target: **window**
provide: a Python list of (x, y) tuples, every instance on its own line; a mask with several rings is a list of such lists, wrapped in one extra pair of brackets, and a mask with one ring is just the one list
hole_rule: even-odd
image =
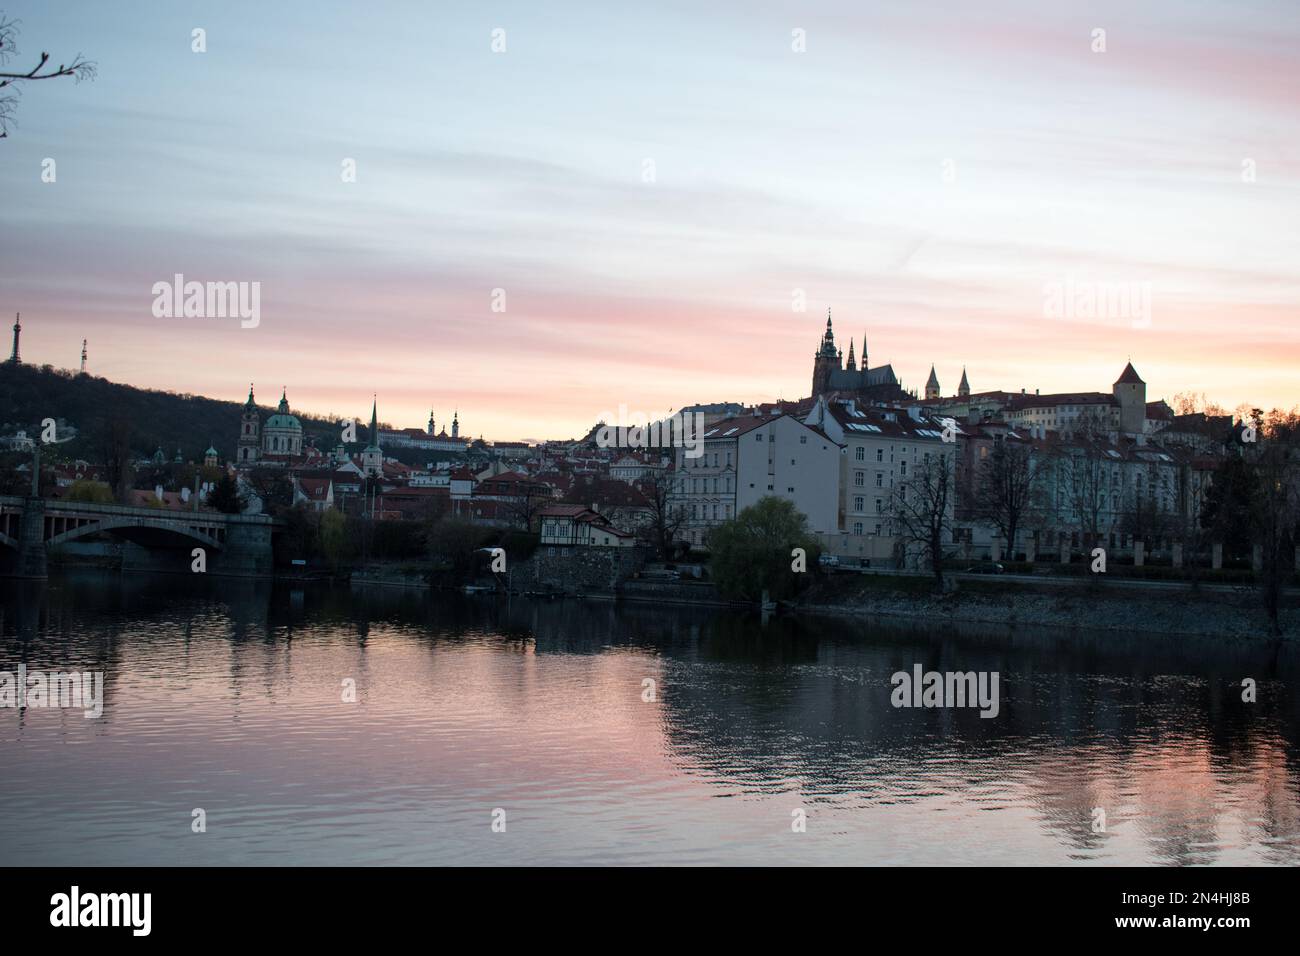
[(862, 522), (855, 522), (853, 526), (853, 533), (856, 535), (863, 535), (863, 526)]
[(905, 460), (900, 462), (900, 474), (905, 477), (907, 473), (907, 463)]
[(856, 471), (854, 475), (854, 485), (860, 487), (865, 485), (865, 473), (861, 471)]
[(756, 441), (760, 441), (759, 442), (763, 441), (763, 434), (759, 432), (756, 436)]
[(882, 500), (878, 497), (875, 501), (875, 510), (878, 515), (883, 513), (883, 507)]
[(855, 461), (865, 461), (865, 447), (861, 446), (857, 446), (855, 449)]
[(878, 448), (876, 452), (876, 462), (883, 462), (883, 448)]
[(805, 434), (804, 436), (800, 436), (800, 443), (803, 444), (807, 444), (807, 437)]
[(881, 488), (883, 487), (883, 473), (877, 472), (875, 476), (876, 480), (876, 487)]
[(863, 511), (865, 506), (865, 499), (860, 496), (854, 497), (854, 511), (859, 512)]
[(788, 487), (787, 489), (787, 493), (792, 494), (793, 494), (795, 490), (794, 487)]

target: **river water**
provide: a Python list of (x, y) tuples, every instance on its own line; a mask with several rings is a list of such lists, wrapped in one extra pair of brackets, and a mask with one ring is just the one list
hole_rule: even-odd
[[(0, 865), (147, 864), (1288, 864), (1300, 863), (1300, 657), (1295, 646), (1160, 636), (974, 627), (937, 629), (906, 621), (780, 618), (694, 608), (465, 598), (396, 589), (301, 588), (225, 579), (76, 573), (42, 584), (1, 582), (0, 671), (102, 670), (105, 706), (97, 719), (71, 708), (0, 708)], [(998, 673), (1000, 702), (996, 718), (969, 708), (895, 708), (890, 677), (919, 665), (925, 670)], [(1256, 701), (1241, 700), (1245, 678), (1256, 681)]]

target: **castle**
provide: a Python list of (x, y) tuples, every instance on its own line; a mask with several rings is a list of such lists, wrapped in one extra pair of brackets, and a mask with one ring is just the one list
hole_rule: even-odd
[(869, 368), (866, 338), (864, 334), (860, 368), (854, 354), (854, 344), (851, 338), (846, 365), (841, 351), (835, 344), (831, 315), (829, 308), (826, 328), (814, 360), (811, 394), (813, 398), (838, 393), (840, 397), (857, 399), (865, 403), (900, 402), (912, 400), (916, 397), (904, 389), (895, 374), (892, 365), (888, 364), (874, 368)]

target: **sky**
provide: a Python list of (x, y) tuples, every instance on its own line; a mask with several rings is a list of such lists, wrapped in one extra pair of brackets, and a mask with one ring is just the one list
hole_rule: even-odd
[[(242, 401), (251, 382), (266, 405), (285, 387), (295, 410), (366, 418), (375, 393), (381, 420), (402, 428), (459, 415), (463, 434), (506, 440), (572, 437), (621, 406), (655, 415), (693, 402), (794, 400), (809, 393), (812, 358), (831, 308), (838, 338), (866, 336), (872, 366), (890, 362), (906, 387), (922, 388), (933, 362), (946, 395), (966, 368), (973, 390), (1105, 391), (1131, 359), (1153, 399), (1196, 391), (1227, 407), (1300, 404), (1300, 5), (1293, 2), (1160, 2), (658, 3), (17, 3), (0, 0), (0, 10), (20, 22), (19, 53), (5, 69), (29, 68), (44, 48), (59, 62), (79, 51), (98, 63), (97, 79), (27, 84), (8, 138), (0, 140), (0, 317), (23, 312), (23, 360), (75, 369), (86, 337), (90, 372), (136, 385)], [(188, 281), (259, 282), (260, 322), (246, 329), (236, 317), (155, 317), (153, 285), (180, 273)], [(1090, 314), (1086, 297), (1128, 293), (1114, 315)], [(1055, 309), (1058, 291), (1078, 307)]]

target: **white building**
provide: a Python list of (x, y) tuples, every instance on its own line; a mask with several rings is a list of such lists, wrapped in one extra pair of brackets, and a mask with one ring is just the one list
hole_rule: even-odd
[(709, 531), (769, 494), (788, 499), (807, 517), (809, 529), (815, 533), (838, 531), (839, 465), (841, 446), (822, 431), (776, 408), (716, 421), (703, 435), (702, 454), (690, 459), (683, 448), (677, 449), (673, 505), (684, 513), (681, 536), (695, 546), (706, 546)]

